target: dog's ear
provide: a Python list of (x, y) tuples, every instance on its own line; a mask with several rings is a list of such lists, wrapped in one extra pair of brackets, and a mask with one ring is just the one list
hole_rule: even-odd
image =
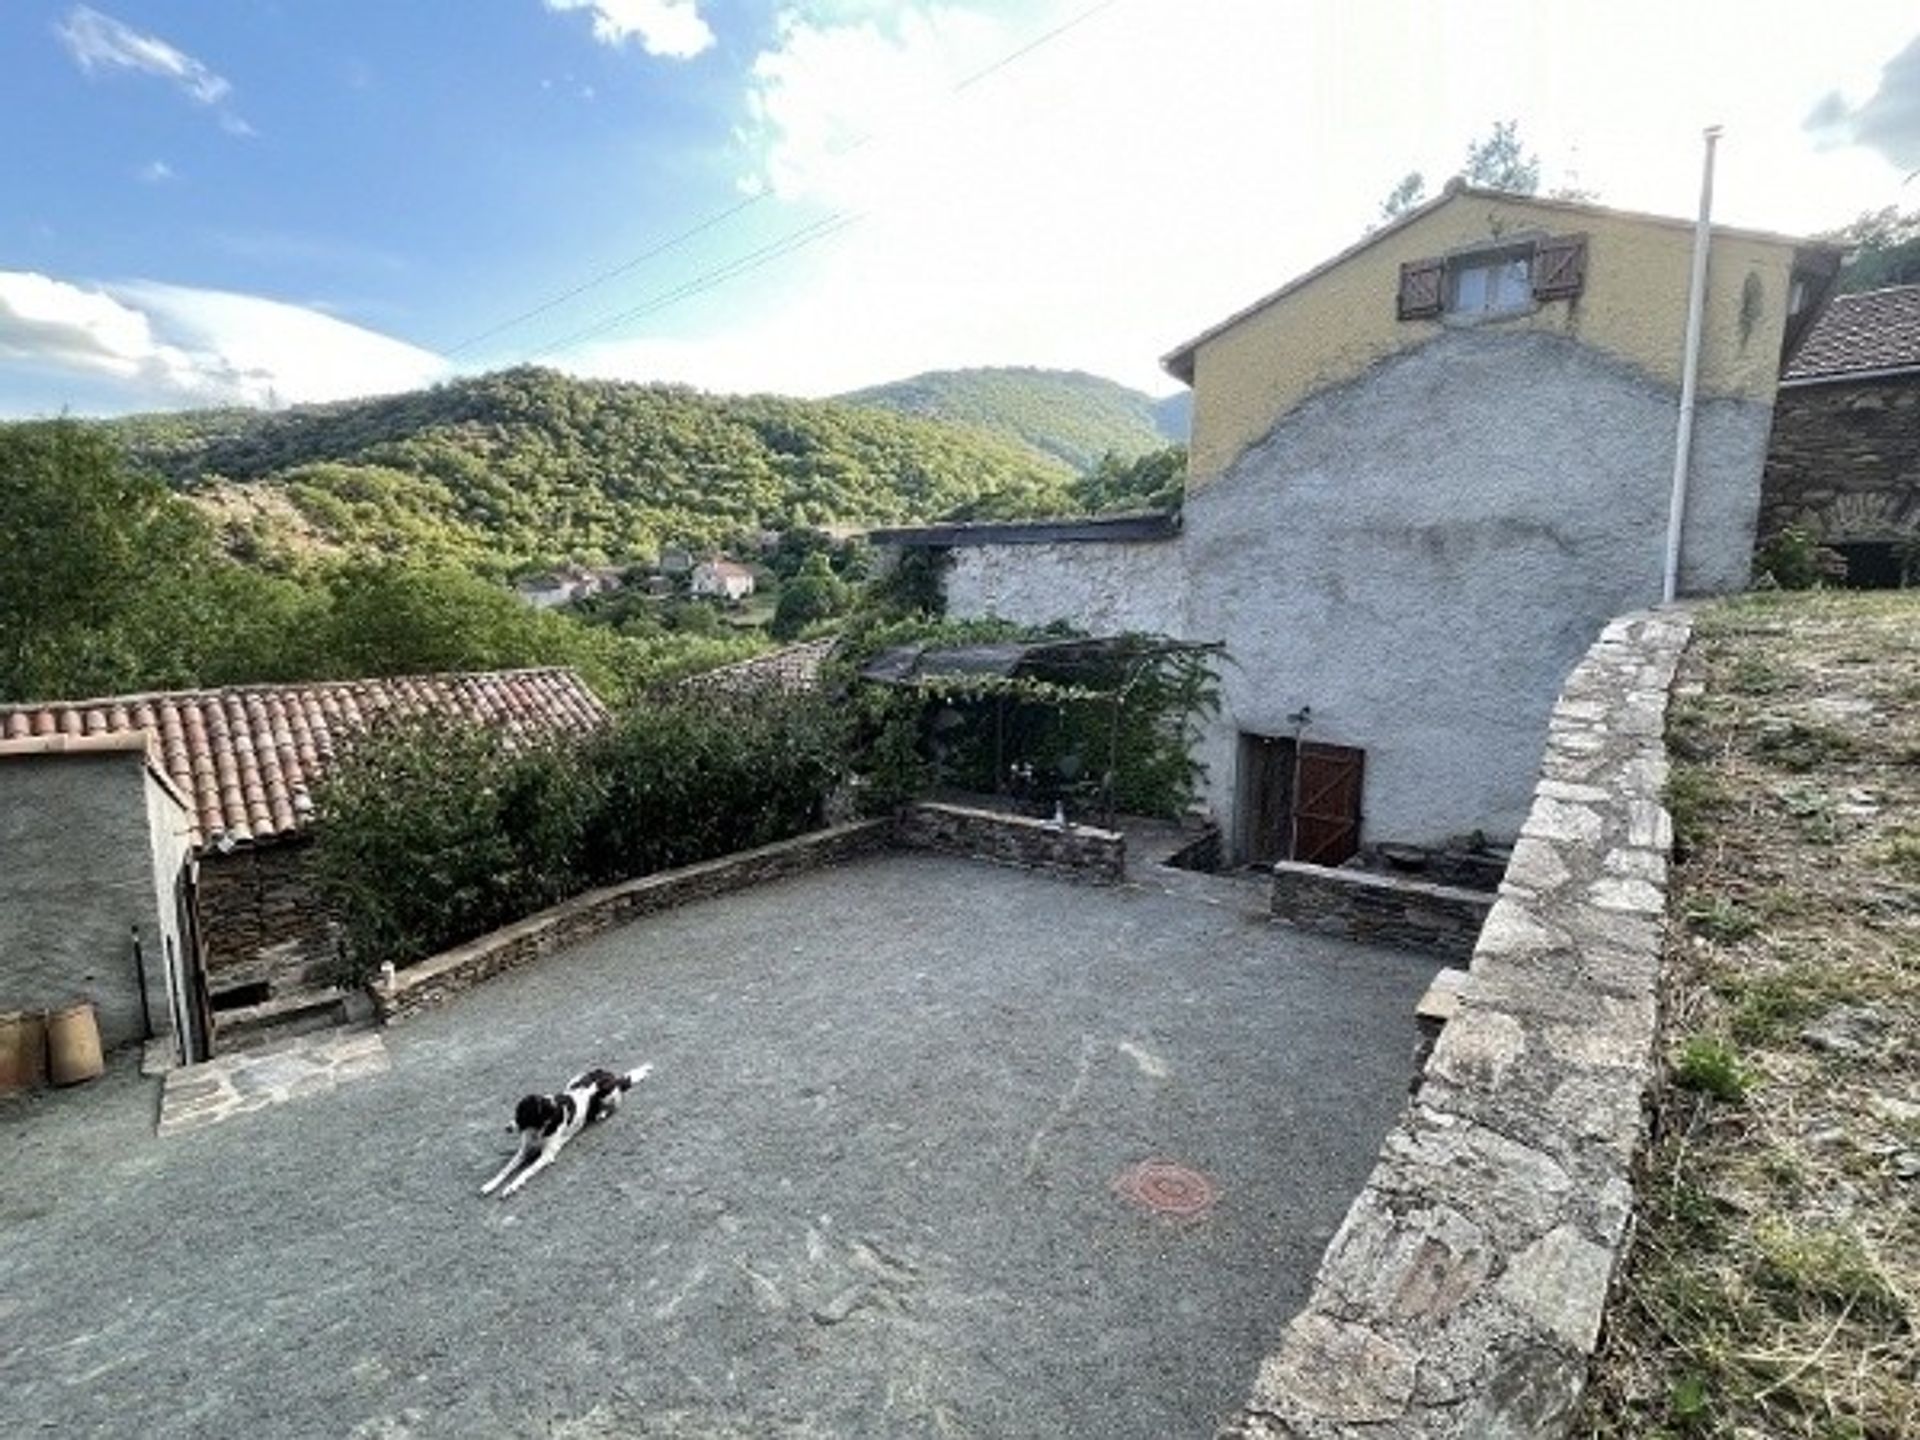
[(539, 1129), (544, 1123), (549, 1102), (546, 1096), (530, 1094), (525, 1096), (518, 1102), (515, 1112), (515, 1128), (522, 1130)]

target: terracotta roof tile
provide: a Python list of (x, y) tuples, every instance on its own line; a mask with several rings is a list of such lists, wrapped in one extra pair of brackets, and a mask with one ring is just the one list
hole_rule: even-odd
[(1832, 379), (1856, 373), (1920, 367), (1920, 284), (1835, 296), (1798, 349), (1782, 377), (1784, 381)]
[(792, 692), (813, 689), (818, 683), (820, 668), (835, 644), (833, 636), (796, 644), (690, 676), (680, 684), (684, 690), (720, 693), (737, 693), (773, 690)]
[(286, 837), (307, 825), (312, 813), (311, 789), (335, 758), (338, 744), (384, 713), (457, 716), (499, 726), (517, 738), (587, 732), (605, 721), (608, 711), (585, 683), (571, 670), (553, 668), (214, 689), (0, 706), (0, 739), (54, 734), (95, 735), (149, 731), (163, 770), (195, 810), (194, 845), (226, 836), (238, 844)]

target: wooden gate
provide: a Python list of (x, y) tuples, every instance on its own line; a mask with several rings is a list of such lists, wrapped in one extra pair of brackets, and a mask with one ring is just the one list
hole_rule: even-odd
[(1303, 741), (1299, 746), (1294, 794), (1291, 859), (1320, 866), (1337, 866), (1353, 855), (1359, 847), (1365, 752), (1357, 748)]
[(1240, 737), (1239, 804), (1240, 823), (1235, 850), (1242, 864), (1269, 865), (1289, 857), (1292, 843), (1292, 806), (1296, 760), (1296, 741), (1243, 732)]

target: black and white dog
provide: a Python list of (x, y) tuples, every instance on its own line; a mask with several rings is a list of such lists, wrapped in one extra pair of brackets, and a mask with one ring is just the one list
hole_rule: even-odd
[(561, 1093), (550, 1095), (526, 1095), (516, 1105), (514, 1127), (521, 1137), (518, 1150), (505, 1167), (482, 1187), (481, 1195), (490, 1195), (498, 1188), (503, 1199), (525, 1184), (532, 1176), (552, 1163), (561, 1149), (587, 1126), (615, 1112), (625, 1091), (651, 1073), (651, 1063), (620, 1074), (596, 1067), (573, 1078)]

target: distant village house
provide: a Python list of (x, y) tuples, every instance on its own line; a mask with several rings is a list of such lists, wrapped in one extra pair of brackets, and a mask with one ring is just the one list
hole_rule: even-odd
[(718, 598), (730, 601), (739, 601), (752, 595), (755, 590), (755, 577), (749, 568), (727, 559), (717, 558), (702, 562), (694, 567), (691, 574), (691, 593), (696, 596)]

